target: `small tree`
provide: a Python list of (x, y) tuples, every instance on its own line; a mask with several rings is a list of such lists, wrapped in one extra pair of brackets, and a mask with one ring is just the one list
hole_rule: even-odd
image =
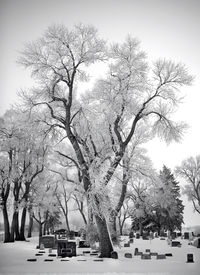
[(166, 230), (174, 231), (176, 229), (181, 230), (183, 222), (183, 213), (184, 207), (182, 203), (182, 200), (180, 200), (180, 188), (178, 183), (175, 179), (174, 176), (169, 169), (165, 166), (164, 166), (162, 171), (160, 173), (161, 184), (158, 188), (157, 193), (157, 207), (156, 211), (158, 215), (162, 217), (161, 223), (161, 227)]
[(177, 167), (175, 171), (178, 175), (186, 180), (187, 184), (184, 189), (183, 194), (187, 195), (189, 200), (192, 201), (195, 211), (200, 214), (200, 155), (199, 155), (195, 157), (191, 157), (183, 161), (181, 165)]

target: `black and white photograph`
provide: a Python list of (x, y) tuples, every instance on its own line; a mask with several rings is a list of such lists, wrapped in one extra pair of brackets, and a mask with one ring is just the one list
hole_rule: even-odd
[(43, 275), (47, 274), (62, 275), (198, 275), (200, 271), (200, 57), (200, 0), (0, 0), (0, 275)]

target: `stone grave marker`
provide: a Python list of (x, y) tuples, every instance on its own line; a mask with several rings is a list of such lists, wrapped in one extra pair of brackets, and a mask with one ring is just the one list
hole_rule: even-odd
[(172, 247), (181, 247), (181, 243), (178, 241), (172, 241), (171, 244)]
[(172, 253), (166, 253), (166, 255), (165, 253), (166, 257), (172, 257), (173, 256)]
[(132, 258), (132, 254), (130, 253), (126, 253), (124, 254), (125, 258)]
[(141, 257), (141, 259), (146, 260), (147, 260), (151, 259), (151, 255), (149, 254), (142, 254)]
[(111, 258), (114, 259), (118, 259), (118, 253), (116, 251), (112, 251), (111, 254)]
[(194, 263), (193, 254), (187, 254), (187, 263)]
[(124, 247), (130, 247), (130, 243), (128, 243), (130, 242), (126, 243), (125, 242)]
[(42, 249), (46, 248), (56, 248), (55, 240), (55, 236), (53, 235), (43, 235), (45, 236), (41, 236), (39, 239), (39, 244), (41, 250), (42, 248), (41, 247), (43, 244), (44, 248)]
[(184, 232), (184, 239), (189, 239), (189, 232)]
[(27, 261), (32, 262), (36, 262), (38, 260), (35, 258), (30, 258), (28, 259), (27, 260)]
[(157, 256), (159, 254), (156, 252), (150, 252), (150, 255), (153, 256)]
[(76, 243), (72, 241), (62, 240), (60, 239), (59, 241), (58, 239), (57, 255), (63, 257), (69, 257), (76, 256)]
[(158, 254), (157, 257), (158, 260), (162, 259), (166, 259), (166, 255), (164, 254)]

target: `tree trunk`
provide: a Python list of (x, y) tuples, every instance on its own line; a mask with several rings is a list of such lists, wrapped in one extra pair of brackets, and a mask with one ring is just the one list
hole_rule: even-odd
[(15, 240), (19, 240), (19, 228), (18, 215), (19, 217), (18, 212), (15, 211), (13, 214), (12, 222), (11, 227), (11, 231), (10, 238), (11, 242), (14, 242)]
[(42, 223), (40, 221), (39, 226), (39, 237), (42, 237)]
[(114, 243), (118, 242), (117, 241), (117, 228), (116, 223), (117, 215), (116, 217), (117, 213), (113, 210), (110, 216), (110, 222), (109, 220), (110, 227), (110, 231), (113, 244)]
[(69, 222), (67, 213), (65, 216), (66, 226), (68, 232), (70, 232)]
[(25, 235), (25, 229), (26, 215), (26, 211), (27, 213), (26, 205), (23, 209), (21, 219), (20, 234), (19, 238), (21, 241), (25, 241), (26, 240)]
[(113, 251), (113, 247), (111, 241), (108, 229), (106, 220), (104, 219), (106, 218), (101, 218), (97, 215), (95, 215), (95, 218), (97, 226), (100, 243), (100, 250), (101, 252), (100, 257), (110, 258), (111, 256), (111, 252)]
[(10, 226), (8, 216), (6, 203), (4, 203), (3, 206), (3, 212), (4, 228), (4, 243), (10, 242)]
[(33, 221), (33, 218), (30, 212), (29, 214), (29, 220), (28, 233), (27, 238), (31, 238), (32, 236)]

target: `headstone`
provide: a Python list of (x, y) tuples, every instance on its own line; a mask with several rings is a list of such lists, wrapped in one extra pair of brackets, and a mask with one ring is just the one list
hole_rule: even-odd
[(130, 247), (130, 243), (126, 243), (125, 242), (124, 247)]
[(161, 237), (160, 240), (165, 240), (165, 238), (163, 237)]
[(97, 259), (93, 259), (93, 261), (98, 262), (103, 262), (103, 258), (95, 258)]
[(193, 263), (194, 262), (193, 255), (194, 254), (187, 254), (187, 263)]
[(47, 256), (52, 257), (56, 257), (57, 255), (58, 254), (51, 253)]
[(38, 260), (35, 258), (30, 258), (28, 259), (27, 260), (27, 261), (32, 262), (36, 262)]
[(43, 245), (44, 246), (43, 249), (46, 248), (55, 248), (55, 236), (53, 235), (43, 235), (45, 236), (41, 236), (39, 239), (39, 245), (41, 250), (41, 246)]
[(65, 240), (58, 240), (57, 255), (63, 257), (69, 257), (76, 256), (76, 243), (72, 241), (72, 242)]
[(40, 250), (44, 250), (45, 248), (44, 244), (42, 243), (40, 243), (39, 248), (40, 246)]
[(198, 241), (197, 248), (200, 248), (200, 238), (198, 238)]
[(134, 236), (134, 234), (132, 230), (129, 234), (129, 239), (132, 239)]
[(36, 253), (35, 256), (43, 256), (43, 254), (41, 253)]
[(155, 232), (154, 235), (155, 238), (158, 238), (158, 232)]
[(141, 257), (141, 259), (147, 260), (151, 259), (151, 255), (149, 254), (142, 254)]
[(144, 250), (148, 253), (150, 253), (150, 249), (148, 249)]
[(81, 240), (79, 243), (79, 248), (89, 248), (90, 246), (91, 245), (87, 244), (86, 240)]
[(171, 239), (174, 240), (177, 236), (176, 232), (172, 232), (171, 235)]
[(172, 257), (173, 256), (172, 253), (166, 253), (165, 256), (168, 257)]
[(91, 256), (98, 256), (98, 253), (91, 252), (90, 255)]
[(135, 250), (134, 255), (138, 255), (137, 254), (139, 251), (138, 247), (137, 249), (136, 247)]
[(178, 241), (172, 241), (171, 244), (172, 247), (181, 247), (181, 243)]
[(153, 256), (157, 256), (159, 254), (156, 252), (151, 252), (150, 255)]
[(54, 260), (52, 259), (46, 259), (43, 261), (48, 262), (52, 262)]
[(189, 239), (189, 232), (184, 232), (184, 239)]
[(133, 237), (131, 240), (130, 238), (130, 243), (131, 245), (134, 241)]
[(126, 253), (124, 254), (125, 258), (132, 258), (132, 254), (130, 253)]
[(90, 251), (88, 249), (87, 251), (83, 251), (83, 254), (90, 254)]
[(166, 259), (166, 255), (164, 254), (158, 254), (157, 257), (157, 259)]
[(111, 254), (111, 258), (114, 259), (118, 259), (118, 253), (116, 251), (112, 251)]
[(138, 233), (136, 233), (136, 239), (140, 239), (140, 234)]

